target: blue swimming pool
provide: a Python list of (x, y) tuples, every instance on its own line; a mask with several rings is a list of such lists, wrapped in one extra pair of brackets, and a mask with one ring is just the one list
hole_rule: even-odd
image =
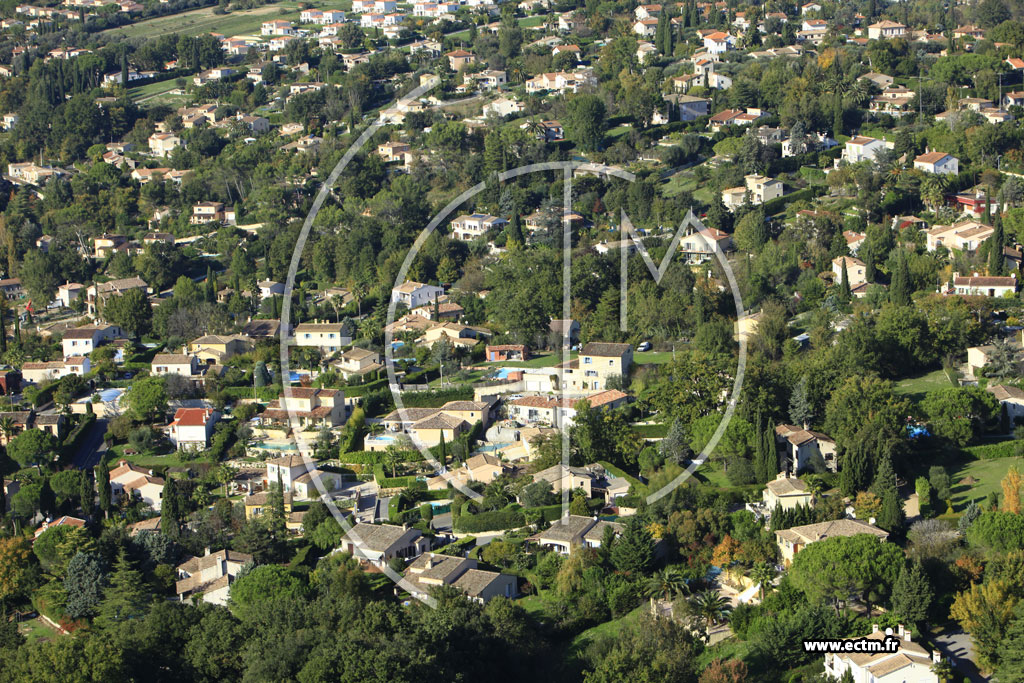
[(98, 392), (101, 401), (105, 403), (114, 402), (124, 393), (124, 389), (120, 388), (108, 388), (110, 389), (105, 389)]
[(503, 380), (508, 378), (509, 373), (513, 372), (518, 370), (511, 368), (498, 368), (491, 376), (492, 379), (498, 379)]

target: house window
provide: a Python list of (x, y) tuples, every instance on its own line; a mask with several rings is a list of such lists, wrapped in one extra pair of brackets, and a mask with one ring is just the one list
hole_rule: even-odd
[(584, 364), (591, 364), (592, 360), (590, 357), (584, 357)]

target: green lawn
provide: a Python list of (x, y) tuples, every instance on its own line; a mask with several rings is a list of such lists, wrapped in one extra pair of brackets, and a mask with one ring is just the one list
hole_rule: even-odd
[[(206, 7), (181, 13), (149, 19), (125, 26), (103, 31), (103, 35), (129, 38), (152, 37), (174, 33), (184, 35), (196, 35), (213, 32), (229, 36), (251, 34), (259, 34), (262, 22), (274, 19), (298, 21), (298, 2), (283, 2), (272, 5), (267, 5), (251, 9), (233, 11), (227, 14), (215, 14), (212, 7)], [(327, 3), (315, 2), (306, 3), (314, 7), (327, 6)]]
[(664, 364), (673, 360), (673, 351), (665, 351), (661, 352), (655, 351), (649, 351), (647, 352), (634, 352), (633, 359), (635, 363), (639, 365), (648, 364)]
[(645, 601), (642, 604), (624, 616), (598, 625), (582, 632), (575, 637), (570, 646), (570, 652), (577, 655), (581, 654), (591, 643), (600, 638), (607, 637), (615, 637), (625, 628), (640, 621), (642, 616), (650, 611), (649, 603)]
[(52, 640), (59, 635), (57, 631), (50, 626), (40, 618), (36, 618), (19, 623), (18, 627), (19, 631), (26, 639), (28, 645), (34, 645)]
[(140, 86), (129, 88), (128, 94), (131, 99), (136, 102), (143, 100), (151, 101), (157, 98), (164, 99), (183, 99), (182, 95), (170, 95), (169, 92), (177, 87), (176, 83), (177, 79), (166, 79), (168, 80), (159, 81)]
[(201, 458), (197, 459), (185, 460), (176, 452), (171, 454), (161, 455), (149, 455), (145, 454), (131, 455), (124, 455), (125, 444), (119, 444), (111, 447), (108, 451), (107, 458), (108, 462), (116, 463), (117, 460), (123, 458), (129, 462), (140, 467), (171, 466), (186, 466), (194, 464), (208, 463), (209, 461)]
[[(1024, 457), (1010, 457), (987, 460), (979, 460), (968, 462), (952, 473), (953, 487), (953, 507), (955, 511), (960, 512), (972, 501), (982, 501), (992, 492), (1001, 492), (1000, 482), (1010, 467), (1015, 466), (1020, 470), (1024, 470)], [(977, 482), (970, 486), (959, 483), (968, 476), (973, 477)]]
[(729, 488), (733, 485), (729, 481), (723, 467), (718, 463), (709, 461), (696, 470), (695, 477), (702, 482), (718, 488)]
[(918, 377), (904, 379), (896, 383), (895, 390), (897, 394), (905, 396), (916, 402), (924, 398), (925, 394), (930, 391), (941, 388), (953, 386), (943, 370), (940, 369)]

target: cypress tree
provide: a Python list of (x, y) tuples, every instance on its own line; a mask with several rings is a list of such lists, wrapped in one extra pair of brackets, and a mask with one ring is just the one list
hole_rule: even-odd
[(834, 98), (833, 109), (833, 137), (836, 138), (843, 133), (843, 109), (841, 97), (839, 93), (837, 93)]
[(903, 567), (897, 580), (893, 585), (892, 600), (893, 610), (897, 617), (909, 623), (920, 624), (926, 620), (928, 611), (934, 596), (933, 591), (920, 563), (916, 561)]
[(911, 304), (910, 280), (905, 251), (899, 246), (896, 252), (896, 263), (892, 275), (890, 289), (890, 301), (897, 306), (907, 306)]
[(842, 265), (840, 287), (840, 296), (843, 302), (849, 302), (851, 298), (851, 291), (848, 274), (846, 257), (842, 257)]
[(105, 517), (109, 516), (109, 511), (111, 507), (111, 492), (109, 474), (109, 470), (105, 461), (102, 458), (97, 468), (97, 474), (96, 479), (99, 496), (99, 505)]
[(180, 520), (183, 512), (177, 482), (173, 479), (167, 479), (164, 490), (164, 494), (161, 509), (161, 532), (170, 539), (175, 540), (179, 538), (181, 529)]
[(6, 352), (7, 348), (7, 333), (6, 320), (8, 307), (5, 299), (0, 302), (0, 352)]
[(1005, 275), (1005, 271), (1003, 253), (1003, 248), (1005, 245), (1005, 237), (1001, 217), (997, 212), (993, 219), (993, 224), (994, 232), (988, 241), (989, 245), (989, 275), (994, 276), (1000, 276)]
[[(755, 458), (753, 463), (755, 476), (759, 483), (766, 483), (774, 479), (778, 473), (779, 469), (774, 437), (774, 425), (769, 421), (760, 431), (756, 444)], [(759, 418), (758, 423), (761, 427), (763, 424)]]
[[(92, 515), (95, 501), (95, 496), (94, 487), (92, 479), (92, 473), (87, 470), (83, 470), (81, 474), (80, 491), (79, 497), (82, 510), (84, 515), (88, 517)], [(0, 505), (0, 511), (6, 508)]]

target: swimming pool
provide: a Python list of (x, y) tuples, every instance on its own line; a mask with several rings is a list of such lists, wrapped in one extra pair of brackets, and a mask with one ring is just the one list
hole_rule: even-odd
[(295, 443), (287, 442), (263, 442), (254, 446), (256, 448), (275, 451), (294, 451), (299, 450)]
[(110, 389), (105, 389), (98, 392), (101, 401), (105, 403), (114, 402), (124, 393), (124, 389), (120, 388), (108, 388)]
[(511, 444), (484, 444), (478, 447), (473, 451), (476, 453), (492, 453), (506, 448)]
[(521, 371), (521, 370), (510, 368), (499, 368), (489, 377), (492, 379), (498, 379), (502, 380), (507, 379), (509, 374), (512, 372)]

